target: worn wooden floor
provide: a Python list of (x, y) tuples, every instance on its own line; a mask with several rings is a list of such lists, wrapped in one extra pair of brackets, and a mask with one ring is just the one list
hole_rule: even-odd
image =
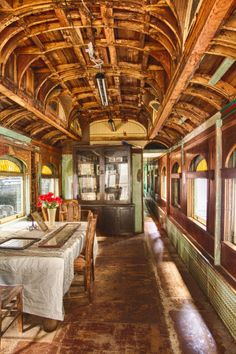
[[(202, 354), (214, 354), (218, 353), (231, 354), (236, 353), (236, 345), (226, 329), (169, 243), (168, 239), (160, 236), (151, 218), (146, 218), (145, 226), (146, 230), (146, 236), (142, 234), (131, 237), (99, 237), (99, 252), (96, 265), (96, 280), (94, 288), (94, 300), (92, 304), (88, 304), (87, 297), (81, 294), (82, 289), (76, 282), (72, 285), (70, 294), (65, 296), (65, 320), (55, 332), (45, 333), (41, 328), (41, 323), (39, 319), (28, 315), (25, 319), (24, 331), (23, 335), (18, 335), (16, 328), (12, 328), (5, 334), (2, 344), (2, 353), (63, 354), (89, 353), (104, 354), (167, 354), (171, 353)], [(150, 257), (145, 238), (150, 238), (156, 256), (153, 263)]]

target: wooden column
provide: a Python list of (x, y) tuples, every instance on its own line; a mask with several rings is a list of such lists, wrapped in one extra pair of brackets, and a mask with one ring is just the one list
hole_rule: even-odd
[(215, 228), (214, 251), (214, 264), (216, 265), (220, 265), (221, 259), (221, 212), (222, 194), (222, 190), (221, 192), (222, 186), (221, 174), (222, 162), (222, 129), (221, 131), (222, 124), (222, 120), (223, 119), (219, 118), (216, 121), (216, 152), (215, 175)]

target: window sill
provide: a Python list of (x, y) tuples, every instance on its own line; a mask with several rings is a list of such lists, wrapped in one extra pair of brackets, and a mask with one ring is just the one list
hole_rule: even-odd
[(17, 222), (21, 222), (25, 220), (26, 220), (26, 216), (21, 216), (21, 217), (9, 220), (3, 221), (5, 222), (0, 223), (0, 230), (9, 225), (13, 225), (19, 223)]
[(206, 225), (205, 225), (201, 223), (195, 219), (191, 217), (188, 217), (189, 219), (200, 227), (204, 230), (207, 231)]

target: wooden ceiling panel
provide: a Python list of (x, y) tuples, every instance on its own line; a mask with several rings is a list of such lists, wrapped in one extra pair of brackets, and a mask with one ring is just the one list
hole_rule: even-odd
[[(0, 99), (0, 109), (17, 106), (13, 115), (8, 115), (2, 120), (7, 124), (27, 132), (25, 121), (18, 111), (20, 107), (27, 112), (26, 116), (34, 125), (39, 118), (45, 125), (41, 127), (33, 126), (32, 135), (58, 145), (66, 138), (79, 139), (72, 131), (66, 130), (73, 117), (80, 117), (79, 122), (83, 125), (95, 119), (103, 119), (110, 111), (116, 118), (133, 117), (147, 128), (153, 112), (149, 105), (150, 100), (158, 100), (160, 107), (151, 135), (169, 145), (180, 138), (235, 97), (235, 63), (212, 85), (211, 78), (219, 76), (226, 57), (236, 58), (235, 33), (236, 17), (233, 7), (233, 0), (203, 0), (192, 32), (187, 38), (183, 48), (183, 32), (186, 9), (181, 9), (185, 1), (172, 2), (164, 0), (158, 1), (129, 0), (97, 1), (36, 1), (29, 0), (22, 2), (14, 1), (14, 9), (3, 0), (3, 13), (0, 17), (0, 92), (6, 99)], [(66, 95), (69, 104), (64, 127), (58, 126), (52, 111), (49, 117), (47, 107), (50, 100), (59, 98), (60, 94)], [(100, 71), (104, 72), (109, 103), (108, 107), (102, 106), (95, 76)], [(11, 102), (6, 101), (8, 93), (12, 98)], [(73, 112), (71, 118), (68, 112)]]

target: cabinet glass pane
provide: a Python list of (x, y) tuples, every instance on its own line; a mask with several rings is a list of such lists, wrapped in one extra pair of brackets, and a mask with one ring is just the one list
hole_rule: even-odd
[(99, 180), (99, 157), (92, 152), (83, 152), (77, 155), (77, 160), (78, 182), (78, 191), (79, 199), (84, 200), (91, 201), (100, 199)]
[(120, 156), (116, 157), (107, 157), (105, 160), (105, 200), (109, 201), (113, 201), (117, 200), (122, 201), (127, 201), (129, 197), (129, 179), (128, 172), (129, 174), (128, 164), (128, 160), (127, 156)]

